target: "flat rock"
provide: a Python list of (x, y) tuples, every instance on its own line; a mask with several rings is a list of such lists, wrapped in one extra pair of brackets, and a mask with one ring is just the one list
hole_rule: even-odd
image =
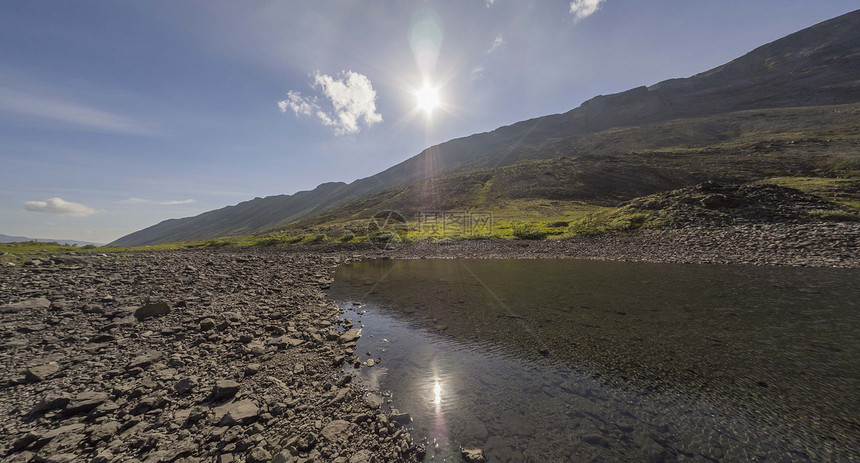
[(165, 302), (158, 302), (145, 305), (134, 311), (134, 317), (138, 320), (142, 320), (153, 317), (165, 315), (169, 314), (171, 311), (171, 306)]
[(356, 427), (356, 425), (347, 421), (341, 420), (334, 420), (323, 428), (321, 431), (321, 435), (330, 442), (336, 442), (339, 440), (343, 440), (347, 441), (349, 436)]
[(79, 394), (73, 399), (68, 404), (63, 410), (63, 414), (68, 415), (76, 415), (74, 414), (89, 412), (108, 400), (108, 394), (103, 392), (87, 391)]
[(26, 379), (33, 382), (40, 382), (45, 380), (58, 372), (60, 368), (58, 362), (49, 362), (44, 364), (39, 365), (28, 368), (25, 373)]
[(34, 415), (57, 409), (63, 409), (70, 403), (72, 399), (71, 395), (63, 393), (50, 393), (45, 396), (33, 407), (29, 413), (30, 415)]
[(339, 338), (339, 343), (343, 344), (347, 344), (355, 342), (359, 339), (361, 335), (360, 333), (361, 329), (350, 329), (341, 334)]
[(220, 421), (220, 426), (231, 426), (241, 424), (249, 424), (256, 420), (259, 410), (256, 404), (251, 399), (244, 399), (229, 405), (224, 416)]
[(149, 351), (132, 359), (128, 366), (129, 369), (138, 368), (138, 367), (143, 368), (148, 366), (160, 360), (163, 356), (162, 352), (156, 351)]
[(40, 298), (36, 298), (0, 306), (0, 313), (15, 313), (27, 310), (48, 309), (51, 304), (47, 298), (41, 297)]

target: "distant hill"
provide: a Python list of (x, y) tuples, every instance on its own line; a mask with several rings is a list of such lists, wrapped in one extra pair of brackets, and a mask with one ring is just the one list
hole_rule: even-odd
[(0, 234), (0, 243), (25, 242), (31, 241), (38, 242), (55, 242), (61, 244), (82, 246), (89, 245), (101, 246), (104, 244), (83, 241), (71, 240), (55, 239), (33, 238), (18, 236), (12, 236)]
[[(414, 201), (399, 202), (403, 207), (446, 208), (456, 194), (478, 193), (455, 180), (462, 177), (489, 182), (506, 169), (521, 166), (517, 186), (496, 194), (500, 202), (511, 197), (569, 197), (608, 202), (680, 187), (716, 174), (713, 170), (693, 168), (702, 161), (678, 162), (667, 171), (663, 162), (650, 166), (642, 159), (627, 162), (628, 173), (616, 169), (614, 156), (671, 149), (681, 156), (685, 150), (712, 147), (722, 150), (718, 158), (730, 166), (713, 166), (720, 175), (750, 177), (791, 174), (791, 163), (784, 159), (776, 171), (732, 173), (731, 143), (740, 142), (744, 150), (755, 148), (748, 144), (769, 143), (767, 137), (747, 128), (757, 125), (759, 116), (769, 121), (765, 132), (781, 140), (797, 131), (779, 118), (785, 116), (828, 139), (826, 123), (844, 126), (840, 118), (826, 117), (827, 110), (817, 110), (812, 127), (797, 108), (860, 103), (860, 10), (815, 25), (763, 46), (731, 62), (688, 78), (668, 80), (649, 87), (640, 87), (617, 94), (595, 97), (566, 113), (537, 118), (436, 145), (411, 158), (380, 173), (348, 184), (328, 182), (311, 191), (256, 199), (188, 218), (168, 220), (118, 239), (112, 245), (131, 246), (247, 234), (309, 221), (336, 212), (342, 216), (354, 213), (352, 204), (371, 210), (395, 192), (409, 192)], [(534, 191), (546, 181), (545, 171), (557, 176), (551, 192)], [(800, 164), (800, 170), (818, 169), (829, 164), (824, 163)], [(841, 153), (843, 141), (821, 150)], [(747, 122), (743, 125), (731, 121), (736, 115)], [(553, 170), (564, 163), (570, 164), (557, 173)], [(755, 163), (747, 163), (745, 169), (756, 169)], [(854, 168), (851, 159), (842, 169)]]

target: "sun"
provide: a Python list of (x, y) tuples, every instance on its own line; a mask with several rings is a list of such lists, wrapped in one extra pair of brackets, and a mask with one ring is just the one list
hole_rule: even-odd
[(424, 111), (429, 115), (435, 108), (439, 106), (439, 93), (437, 89), (426, 83), (425, 83), (423, 88), (416, 92), (416, 96), (418, 108)]

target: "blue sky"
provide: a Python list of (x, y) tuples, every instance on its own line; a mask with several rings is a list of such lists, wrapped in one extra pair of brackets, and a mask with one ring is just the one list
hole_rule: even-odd
[[(320, 2), (269, 1), (239, 2), (204, 1), (88, 2), (48, 1), (0, 2), (0, 234), (106, 242), (169, 218), (184, 217), (258, 197), (293, 193), (329, 181), (350, 181), (373, 174), (410, 157), (430, 145), (534, 117), (568, 111), (589, 98), (707, 70), (790, 33), (856, 8), (855, 1), (695, 1), (561, 0), (352, 1)], [(441, 105), (430, 114), (417, 110), (415, 93), (426, 80), (438, 88)]]

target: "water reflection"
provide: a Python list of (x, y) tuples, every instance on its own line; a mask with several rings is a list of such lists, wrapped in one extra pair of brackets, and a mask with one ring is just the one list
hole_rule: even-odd
[(414, 417), (414, 435), (428, 438), (428, 455), (438, 460), (459, 461), (458, 446), (481, 446), (490, 461), (643, 460), (705, 459), (710, 460), (829, 460), (835, 455), (857, 455), (858, 427), (850, 411), (859, 409), (860, 367), (857, 271), (818, 269), (760, 269), (747, 267), (687, 266), (558, 261), (388, 261), (339, 268), (331, 296), (342, 301), (361, 300), (367, 313), (359, 314), (351, 304), (343, 304), (347, 318), (360, 319), (365, 328), (358, 350), (383, 359), (380, 366), (360, 369), (360, 377), (372, 390), (390, 390), (394, 406)]

